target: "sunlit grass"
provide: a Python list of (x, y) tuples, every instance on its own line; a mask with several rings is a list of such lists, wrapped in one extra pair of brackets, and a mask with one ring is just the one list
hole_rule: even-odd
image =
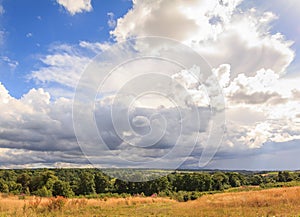
[(81, 198), (67, 199), (61, 197), (53, 198), (27, 197), (23, 200), (16, 196), (10, 196), (2, 195), (0, 198), (0, 216), (15, 216), (19, 217), (24, 216), (59, 216), (63, 217), (68, 216), (251, 216), (300, 216), (300, 187), (281, 188), (271, 189), (257, 191), (231, 192), (208, 195), (203, 196), (197, 200), (185, 202), (180, 202), (166, 198), (152, 197), (138, 197), (116, 198), (90, 199)]

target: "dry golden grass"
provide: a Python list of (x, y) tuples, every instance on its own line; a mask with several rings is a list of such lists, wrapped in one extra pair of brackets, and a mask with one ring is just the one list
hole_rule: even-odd
[(10, 196), (9, 197), (5, 195), (1, 195), (0, 198), (0, 215), (1, 217), (1, 213), (9, 212), (17, 210), (24, 205), (24, 201), (18, 200), (18, 197), (14, 197)]
[[(177, 216), (250, 216), (300, 216), (300, 187), (291, 187), (289, 188), (280, 188), (257, 191), (225, 193), (210, 195), (199, 198), (198, 200), (187, 203), (181, 203), (173, 209)], [(192, 212), (188, 212), (188, 210), (193, 210)]]
[(183, 202), (179, 202), (165, 198), (136, 197), (122, 198), (88, 199), (41, 198), (35, 197), (29, 197), (24, 200), (20, 200), (17, 196), (4, 196), (0, 197), (0, 217), (9, 216), (22, 216), (26, 217), (45, 216), (59, 216), (63, 217), (70, 216), (154, 216), (250, 216), (300, 216), (300, 187), (291, 187), (289, 188), (283, 188), (244, 192), (224, 193), (209, 195), (204, 196), (195, 201)]

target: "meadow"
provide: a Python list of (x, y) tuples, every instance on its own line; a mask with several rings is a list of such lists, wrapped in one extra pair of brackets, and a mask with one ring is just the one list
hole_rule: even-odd
[(73, 216), (92, 216), (96, 217), (105, 216), (248, 216), (300, 216), (300, 186), (288, 187), (236, 192), (229, 192), (204, 195), (196, 200), (184, 202), (179, 202), (168, 198), (135, 196), (123, 198), (106, 198), (98, 199), (76, 198), (67, 199), (63, 197), (57, 197), (43, 198), (35, 196), (16, 196), (4, 194), (0, 195), (0, 216), (32, 217), (39, 216), (58, 216), (62, 217)]

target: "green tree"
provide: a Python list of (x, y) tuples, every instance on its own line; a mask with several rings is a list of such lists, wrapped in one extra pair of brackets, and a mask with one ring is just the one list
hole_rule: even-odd
[(33, 192), (33, 194), (41, 197), (51, 197), (52, 195), (52, 194), (51, 190), (47, 189), (46, 186), (44, 186), (42, 187), (37, 190)]
[(31, 192), (38, 191), (36, 190), (40, 189), (45, 186), (48, 190), (52, 191), (53, 184), (59, 179), (55, 176), (55, 175), (54, 171), (52, 171), (45, 169), (45, 170), (34, 173), (29, 185), (30, 189)]
[(43, 171), (37, 171), (34, 173), (29, 185), (30, 189), (30, 193), (31, 191), (34, 195), (43, 196), (52, 196), (52, 191), (54, 183), (59, 179), (55, 176), (55, 175), (54, 171), (46, 169), (41, 170)]
[(30, 175), (27, 173), (24, 173), (20, 174), (17, 178), (17, 183), (21, 184), (22, 186), (22, 190), (24, 194), (27, 190), (28, 191), (31, 179)]
[(146, 193), (148, 195), (150, 194), (157, 193), (169, 190), (170, 189), (170, 185), (168, 184), (170, 184), (167, 177), (165, 176), (160, 178), (147, 182), (148, 186), (147, 185), (148, 191), (149, 192), (143, 192)]
[(202, 189), (200, 190), (204, 191), (208, 191), (211, 190), (212, 186), (212, 178), (210, 174), (205, 173), (205, 174), (202, 175), (203, 181)]
[(289, 171), (279, 171), (278, 174), (278, 181), (281, 182), (288, 182), (293, 180), (293, 178)]
[(261, 176), (259, 175), (253, 175), (255, 176), (251, 176), (250, 180), (250, 184), (253, 185), (259, 185), (263, 183), (263, 180)]
[(22, 185), (19, 183), (17, 183), (13, 181), (11, 181), (7, 182), (7, 184), (9, 189), (9, 193), (10, 192), (14, 194), (20, 194), (22, 191)]
[(182, 175), (177, 173), (178, 174), (174, 174), (175, 177), (172, 178), (172, 182), (173, 190), (178, 191), (184, 190), (185, 186), (185, 183)]
[(15, 171), (13, 170), (4, 170), (0, 171), (0, 176), (3, 180), (7, 182), (10, 181), (16, 181), (17, 175)]
[(229, 184), (233, 187), (237, 187), (241, 186), (241, 181), (238, 175), (238, 173), (230, 173), (229, 176)]
[(78, 188), (78, 192), (76, 192), (80, 195), (85, 195), (94, 194), (96, 193), (95, 188), (94, 175), (91, 173), (87, 171), (82, 171), (80, 174), (80, 179)]
[(124, 193), (128, 192), (129, 189), (128, 186), (129, 185), (128, 182), (118, 179), (116, 179), (114, 185), (115, 191), (118, 193)]
[(212, 177), (213, 181), (213, 190), (223, 190), (228, 187), (229, 183), (228, 182), (229, 180), (227, 176), (222, 172), (218, 172), (214, 173)]
[(71, 188), (69, 183), (68, 182), (60, 181), (62, 180), (58, 180), (54, 183), (52, 192), (53, 196), (59, 196), (70, 197), (74, 196), (74, 193)]
[(95, 178), (95, 187), (96, 193), (103, 193), (107, 191), (110, 185), (110, 183), (109, 178), (102, 173), (101, 172), (97, 172), (99, 173), (96, 173)]
[(1, 178), (0, 179), (0, 192), (4, 193), (8, 193), (9, 192), (9, 188), (6, 182)]

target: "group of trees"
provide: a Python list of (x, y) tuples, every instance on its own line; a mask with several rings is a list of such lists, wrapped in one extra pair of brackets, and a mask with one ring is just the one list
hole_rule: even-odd
[[(129, 182), (109, 177), (97, 169), (37, 169), (35, 170), (0, 170), (0, 192), (8, 193), (44, 196), (59, 196), (71, 197), (77, 195), (91, 195), (103, 193), (116, 193), (141, 194), (150, 195), (161, 192), (196, 191), (206, 191), (223, 190), (227, 188), (249, 185), (257, 185), (269, 183), (283, 182), (287, 182), (295, 180), (300, 180), (300, 173), (284, 171), (273, 174), (257, 174), (255, 173), (245, 174), (234, 172), (177, 172), (146, 182)], [(126, 175), (126, 170), (123, 171)]]

